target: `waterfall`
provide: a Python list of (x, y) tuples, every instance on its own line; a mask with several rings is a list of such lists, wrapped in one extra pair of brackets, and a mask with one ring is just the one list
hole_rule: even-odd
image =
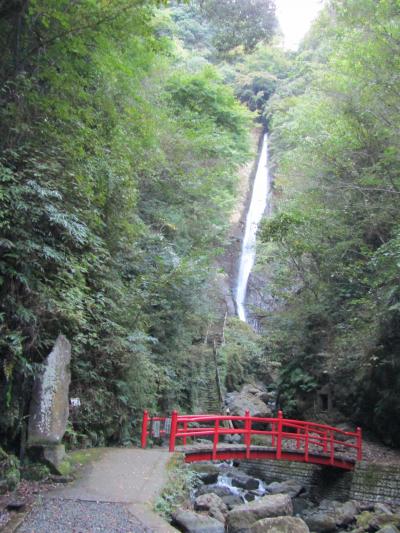
[(247, 213), (244, 238), (243, 238), (236, 292), (235, 297), (238, 315), (241, 320), (246, 322), (246, 315), (245, 302), (249, 277), (255, 261), (256, 249), (256, 238), (258, 226), (265, 211), (270, 190), (270, 178), (268, 170), (268, 146), (267, 148), (268, 139), (266, 133), (263, 138), (262, 148), (254, 181), (250, 205)]

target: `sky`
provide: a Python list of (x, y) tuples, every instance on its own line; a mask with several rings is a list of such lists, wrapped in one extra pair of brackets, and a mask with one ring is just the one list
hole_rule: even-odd
[(308, 30), (312, 21), (316, 16), (319, 10), (322, 6), (322, 0), (276, 0), (277, 14), (281, 28), (284, 34), (284, 47), (295, 51), (299, 43)]

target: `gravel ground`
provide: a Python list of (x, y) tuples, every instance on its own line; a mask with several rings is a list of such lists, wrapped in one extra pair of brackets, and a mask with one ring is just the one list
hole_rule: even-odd
[(154, 533), (154, 531), (143, 525), (138, 519), (131, 515), (123, 504), (59, 499), (44, 499), (42, 503), (38, 503), (28, 515), (18, 530), (18, 533)]

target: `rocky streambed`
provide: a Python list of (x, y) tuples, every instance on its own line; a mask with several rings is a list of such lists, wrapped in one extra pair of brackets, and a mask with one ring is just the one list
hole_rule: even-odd
[(313, 533), (346, 532), (359, 533), (368, 532), (391, 533), (400, 533), (400, 509), (381, 503), (373, 505), (354, 501), (341, 502), (328, 499), (318, 500), (317, 496), (309, 494), (306, 488), (298, 481), (292, 479), (266, 484), (261, 480), (245, 473), (231, 463), (198, 463), (189, 467), (195, 472), (195, 483), (188, 502), (173, 513), (172, 524), (184, 533)]

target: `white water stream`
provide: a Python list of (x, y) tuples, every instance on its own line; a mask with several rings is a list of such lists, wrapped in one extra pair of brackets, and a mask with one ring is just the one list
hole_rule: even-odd
[(268, 141), (267, 134), (265, 134), (263, 140), (262, 148), (256, 174), (254, 181), (250, 205), (246, 219), (245, 232), (243, 240), (235, 299), (239, 318), (245, 322), (247, 321), (245, 303), (249, 277), (255, 261), (256, 249), (256, 239), (258, 227), (267, 205), (268, 198), (270, 193), (270, 178), (268, 168)]

